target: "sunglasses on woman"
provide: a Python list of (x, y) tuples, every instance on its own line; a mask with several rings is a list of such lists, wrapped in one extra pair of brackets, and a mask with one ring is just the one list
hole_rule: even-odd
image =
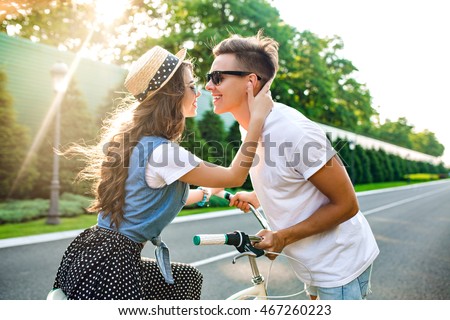
[[(206, 74), (207, 82), (211, 80), (214, 85), (217, 86), (222, 82), (224, 74), (228, 75), (243, 76), (254, 74), (254, 72), (236, 71), (214, 71)], [(256, 75), (258, 80), (262, 80), (260, 76)]]

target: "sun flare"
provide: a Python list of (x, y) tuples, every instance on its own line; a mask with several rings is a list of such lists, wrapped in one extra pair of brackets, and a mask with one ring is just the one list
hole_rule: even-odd
[(109, 24), (113, 22), (113, 21), (121, 16), (129, 5), (129, 0), (115, 0), (114, 3), (109, 0), (95, 0), (96, 12), (97, 18), (101, 23)]
[(130, 5), (130, 0), (113, 0), (115, 1), (107, 0), (76, 0), (75, 2), (79, 4), (91, 4), (95, 6), (96, 17), (98, 22), (105, 24), (111, 24), (115, 19), (119, 18)]

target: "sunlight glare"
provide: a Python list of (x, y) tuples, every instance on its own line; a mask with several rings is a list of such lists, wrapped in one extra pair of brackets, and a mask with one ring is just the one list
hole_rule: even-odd
[(130, 5), (129, 0), (115, 0), (113, 4), (111, 0), (94, 0), (96, 10), (96, 15), (99, 22), (106, 24), (111, 24), (115, 19), (119, 18)]
[(183, 44), (183, 47), (189, 50), (192, 50), (194, 48), (195, 44), (192, 40), (187, 40), (189, 41), (185, 41)]

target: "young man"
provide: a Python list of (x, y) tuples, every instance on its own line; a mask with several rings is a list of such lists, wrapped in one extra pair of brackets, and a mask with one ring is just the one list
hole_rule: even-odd
[[(294, 270), (300, 279), (308, 285), (308, 293), (312, 299), (364, 299), (369, 291), (372, 263), (380, 252), (368, 222), (360, 211), (353, 187), (345, 169), (321, 128), (294, 109), (277, 102), (266, 119), (262, 136), (250, 174), (255, 193), (237, 193), (230, 203), (242, 208), (249, 202), (257, 206), (261, 203), (273, 231), (263, 230), (258, 233), (264, 239), (256, 246), (269, 252), (284, 252), (305, 264), (307, 269), (293, 262)], [(215, 59), (208, 74), (206, 89), (212, 93), (215, 113), (219, 114), (230, 112), (240, 124), (243, 137), (245, 137), (249, 121), (246, 93), (246, 86), (249, 80), (253, 85), (255, 95), (278, 71), (278, 45), (273, 39), (265, 37), (259, 32), (255, 37), (243, 38), (235, 35), (219, 43), (213, 50)], [(269, 259), (274, 259), (276, 255), (268, 253)]]

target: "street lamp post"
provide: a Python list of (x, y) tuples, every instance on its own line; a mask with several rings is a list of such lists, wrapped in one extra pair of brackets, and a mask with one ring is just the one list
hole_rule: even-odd
[[(56, 94), (56, 98), (58, 102), (55, 108), (55, 119), (54, 142), (54, 148), (58, 148), (60, 144), (60, 118), (61, 116), (60, 111), (62, 96), (64, 94), (66, 86), (65, 77), (68, 71), (68, 68), (66, 64), (61, 62), (56, 62), (50, 70), (52, 76), (53, 84), (53, 88)], [(46, 223), (49, 224), (55, 225), (60, 223), (59, 214), (59, 194), (60, 190), (59, 175), (59, 156), (55, 153), (53, 153), (53, 172), (50, 189), (51, 189), (50, 206)]]
[(350, 154), (351, 159), (351, 163), (350, 178), (353, 185), (355, 183), (354, 178), (355, 178), (354, 175), (355, 170), (354, 166), (355, 160), (354, 162), (355, 153), (354, 155), (355, 151), (354, 151), (356, 146), (354, 141), (352, 140), (350, 140), (349, 143), (349, 147), (351, 155)]

